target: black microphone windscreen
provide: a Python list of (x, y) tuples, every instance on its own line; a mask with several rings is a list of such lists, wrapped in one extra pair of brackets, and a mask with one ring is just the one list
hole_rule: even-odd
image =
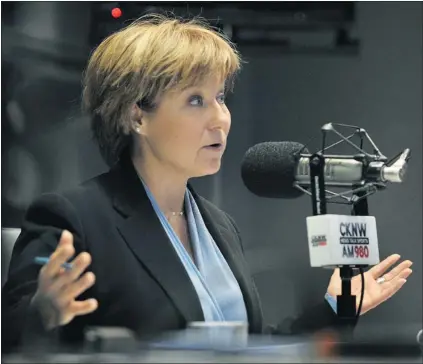
[(301, 153), (308, 154), (308, 150), (302, 144), (295, 142), (264, 142), (256, 145), (247, 150), (241, 165), (241, 175), (244, 183), (248, 190), (254, 194), (261, 197), (276, 198), (296, 198), (302, 195), (303, 192), (294, 187), (298, 163)]

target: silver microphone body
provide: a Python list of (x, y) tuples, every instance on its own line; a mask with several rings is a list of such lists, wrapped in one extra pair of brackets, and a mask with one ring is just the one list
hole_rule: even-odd
[[(374, 182), (387, 183), (385, 182), (399, 183), (403, 182), (408, 159), (411, 151), (407, 148), (393, 165), (388, 165), (383, 161), (372, 161), (366, 164), (361, 161), (356, 156), (341, 156), (335, 155), (329, 156), (325, 156), (325, 165), (324, 172), (325, 184), (329, 186), (348, 187), (360, 185), (370, 182)], [(311, 155), (302, 155), (298, 163), (295, 181), (301, 186), (306, 187), (310, 185), (310, 169), (309, 164)]]

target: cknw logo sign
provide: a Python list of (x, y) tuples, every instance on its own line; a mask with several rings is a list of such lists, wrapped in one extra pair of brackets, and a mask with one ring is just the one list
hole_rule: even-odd
[(326, 235), (316, 235), (311, 237), (311, 245), (314, 247), (322, 246), (326, 246), (327, 244), (327, 242)]
[(367, 236), (367, 227), (366, 223), (340, 223), (340, 244), (369, 244), (369, 239)]

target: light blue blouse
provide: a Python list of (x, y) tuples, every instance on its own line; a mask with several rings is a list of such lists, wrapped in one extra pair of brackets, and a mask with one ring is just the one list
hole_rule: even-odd
[(237, 321), (248, 322), (247, 313), (242, 293), (238, 283), (224, 257), (221, 253), (213, 238), (206, 227), (197, 205), (190, 191), (186, 189), (184, 202), (186, 215), (188, 223), (189, 234), (195, 259), (197, 266), (193, 261), (161, 210), (146, 184), (142, 181), (147, 194), (154, 209), (176, 252), (185, 268), (194, 287), (198, 295), (204, 316), (205, 321)]

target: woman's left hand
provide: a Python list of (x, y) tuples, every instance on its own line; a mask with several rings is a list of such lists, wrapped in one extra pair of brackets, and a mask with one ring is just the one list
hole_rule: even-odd
[[(389, 268), (399, 261), (400, 256), (396, 254), (390, 256), (364, 273), (364, 284), (365, 288), (361, 312), (363, 314), (377, 306), (391, 297), (403, 286), (407, 278), (413, 272), (410, 268), (412, 262), (408, 260), (403, 261), (387, 273), (385, 273)], [(336, 299), (336, 295), (341, 295), (341, 281), (339, 269), (337, 268), (332, 275), (327, 292)], [(358, 308), (361, 296), (361, 275), (357, 275), (351, 279), (351, 294), (356, 295), (357, 303), (356, 307)], [(378, 283), (378, 278), (382, 278), (383, 282)]]

